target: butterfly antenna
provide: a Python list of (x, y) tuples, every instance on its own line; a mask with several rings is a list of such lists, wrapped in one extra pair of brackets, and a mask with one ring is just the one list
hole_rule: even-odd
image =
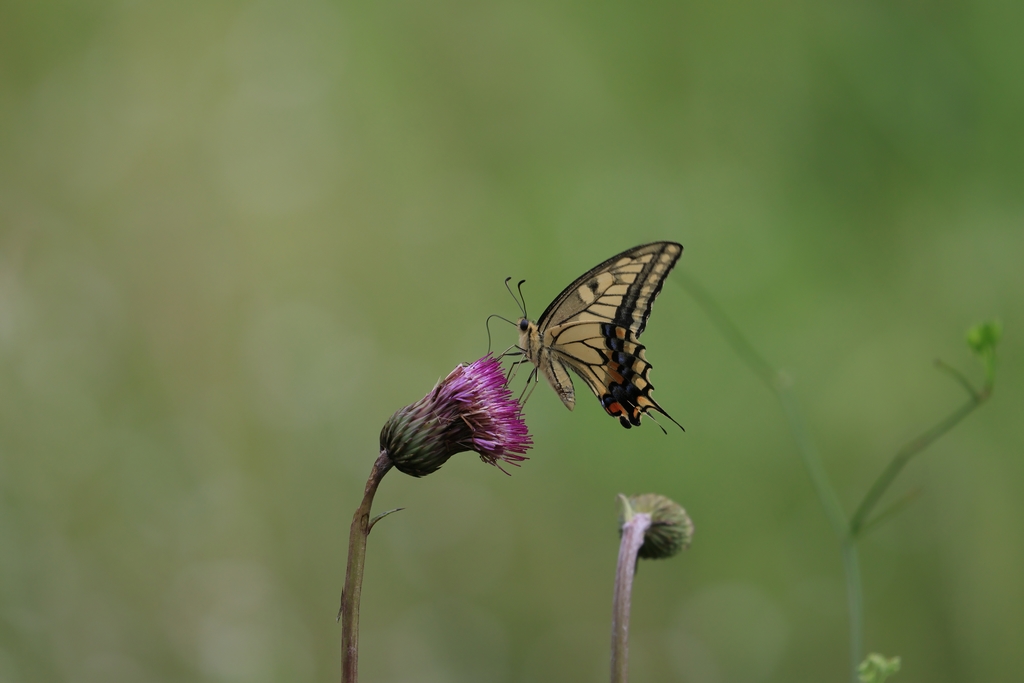
[[(522, 302), (517, 298), (510, 288), (509, 283), (513, 277), (510, 276), (505, 279), (504, 283), (507, 290), (516, 302), (518, 306), (523, 314), (523, 317), (526, 317), (526, 313), (525, 308)], [(520, 285), (523, 284), (521, 280)]]
[(497, 314), (493, 314), (487, 317), (485, 322), (485, 326), (487, 330), (488, 341), (487, 352), (490, 353), (491, 347), (491, 333), (489, 327), (489, 323), (492, 318), (498, 318), (514, 326), (517, 326), (514, 322)]
[(517, 289), (519, 293), (520, 299), (522, 302), (523, 317), (528, 319), (528, 317), (525, 302), (525, 298), (522, 292), (522, 285), (527, 281), (524, 279), (519, 281), (517, 285)]

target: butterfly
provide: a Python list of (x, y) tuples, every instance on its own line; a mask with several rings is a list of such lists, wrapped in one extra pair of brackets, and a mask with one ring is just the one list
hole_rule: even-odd
[(568, 409), (574, 409), (575, 393), (569, 370), (573, 371), (586, 383), (609, 415), (617, 417), (625, 429), (640, 425), (641, 416), (652, 410), (657, 411), (682, 428), (651, 396), (650, 365), (645, 356), (645, 347), (637, 341), (645, 328), (654, 301), (684, 248), (675, 242), (654, 242), (629, 249), (601, 263), (578, 278), (561, 292), (534, 323), (524, 316), (518, 320), (519, 345), (524, 357), (536, 366), (530, 376), (531, 382), (538, 372), (546, 378)]

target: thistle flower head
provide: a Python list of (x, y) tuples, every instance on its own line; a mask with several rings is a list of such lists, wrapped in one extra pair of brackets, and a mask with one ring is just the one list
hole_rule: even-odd
[(522, 416), (522, 407), (506, 385), (503, 371), (499, 362), (489, 354), (475, 362), (458, 366), (435, 386), (424, 398), (396, 412), (383, 427), (380, 437), (380, 448), (385, 450), (397, 469), (412, 476), (424, 476), (437, 470), (454, 454), (466, 451), (475, 451), (483, 461), (501, 468), (499, 461), (517, 466), (527, 458), (523, 455), (533, 444)]

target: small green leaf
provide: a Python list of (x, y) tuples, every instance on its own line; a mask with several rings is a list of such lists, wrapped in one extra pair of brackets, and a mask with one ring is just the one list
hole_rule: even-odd
[(879, 653), (873, 653), (868, 655), (858, 668), (858, 673), (861, 683), (883, 683), (889, 677), (900, 670), (900, 657), (887, 658)]
[(967, 337), (967, 342), (973, 352), (979, 355), (984, 355), (993, 352), (1000, 339), (1002, 332), (1002, 325), (997, 319), (976, 325), (968, 330)]

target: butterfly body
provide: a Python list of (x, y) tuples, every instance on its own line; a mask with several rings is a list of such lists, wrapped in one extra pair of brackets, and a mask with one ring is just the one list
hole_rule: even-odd
[(569, 370), (575, 372), (595, 394), (608, 414), (617, 417), (624, 427), (638, 426), (642, 415), (650, 410), (658, 411), (675, 422), (651, 397), (650, 365), (645, 356), (645, 348), (638, 340), (644, 329), (654, 300), (682, 252), (682, 246), (672, 242), (656, 242), (635, 247), (611, 258), (587, 272), (559, 294), (535, 323), (524, 317), (519, 320), (519, 345), (525, 356), (549, 382), (565, 405), (572, 411), (575, 404), (575, 394)]

